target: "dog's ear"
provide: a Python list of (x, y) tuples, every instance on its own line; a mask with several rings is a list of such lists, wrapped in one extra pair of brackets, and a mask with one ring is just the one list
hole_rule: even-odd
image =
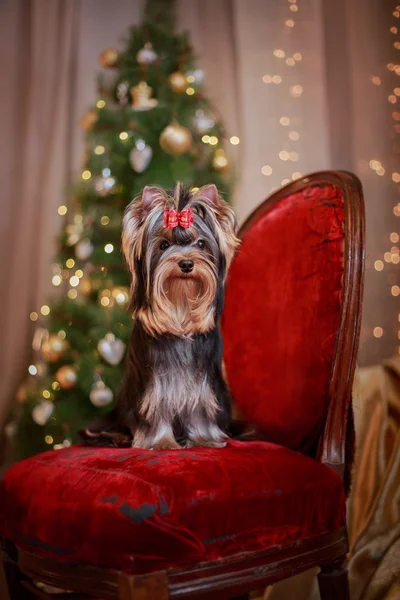
[(220, 206), (220, 201), (218, 191), (215, 185), (213, 184), (209, 184), (207, 185), (202, 187), (198, 192), (199, 195), (206, 198), (213, 204), (218, 207)]
[(146, 218), (155, 206), (165, 206), (167, 199), (165, 192), (161, 188), (154, 186), (146, 186), (143, 191), (140, 197), (135, 198), (127, 207), (124, 214), (122, 225), (122, 250), (126, 261), (132, 275), (132, 286), (134, 287), (136, 282), (135, 275), (135, 259), (140, 258), (142, 251), (142, 243), (143, 239), (144, 225)]
[(165, 203), (166, 199), (165, 192), (161, 188), (154, 186), (146, 186), (143, 190), (141, 198), (138, 204), (138, 209), (142, 217), (147, 216), (152, 209), (156, 204)]
[(215, 226), (215, 230), (221, 249), (225, 256), (227, 268), (229, 268), (237, 247), (240, 242), (236, 236), (237, 228), (237, 221), (233, 210), (229, 204), (219, 196), (217, 188), (214, 184), (209, 184), (199, 189), (196, 195), (207, 200), (212, 207), (212, 216)]

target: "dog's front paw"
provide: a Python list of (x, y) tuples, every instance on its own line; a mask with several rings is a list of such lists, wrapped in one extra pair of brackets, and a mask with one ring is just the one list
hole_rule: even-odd
[(175, 441), (176, 440), (165, 439), (158, 442), (157, 442), (149, 449), (154, 450), (173, 450), (182, 449), (182, 446)]
[(188, 439), (186, 446), (188, 448), (204, 447), (217, 448), (221, 448), (225, 447), (227, 443), (226, 439), (217, 440), (213, 439)]

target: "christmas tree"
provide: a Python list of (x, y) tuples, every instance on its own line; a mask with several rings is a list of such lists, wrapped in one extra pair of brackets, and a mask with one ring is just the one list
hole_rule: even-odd
[(123, 52), (110, 48), (101, 53), (100, 60), (103, 70), (98, 80), (98, 101), (82, 118), (81, 124), (85, 134), (86, 145), (81, 181), (58, 210), (67, 219), (60, 236), (58, 254), (53, 267), (52, 282), (60, 291), (50, 303), (30, 315), (36, 326), (33, 341), (34, 357), (27, 378), (18, 389), (15, 413), (15, 437), (22, 457), (51, 448), (59, 449), (77, 441), (77, 430), (108, 411), (116, 396), (121, 379), (124, 354), (133, 322), (127, 308), (129, 293), (129, 277), (120, 250), (120, 231), (122, 215), (127, 204), (149, 183), (169, 188), (179, 180), (191, 189), (214, 182), (226, 196), (228, 191), (228, 160), (223, 147), (225, 134), (214, 108), (203, 92), (203, 71), (196, 67), (188, 36), (175, 33), (174, 0), (148, 0), (142, 24), (131, 29)]

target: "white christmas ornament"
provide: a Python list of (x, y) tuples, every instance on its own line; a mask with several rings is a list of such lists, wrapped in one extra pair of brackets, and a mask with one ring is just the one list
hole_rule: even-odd
[(151, 43), (147, 42), (142, 49), (138, 51), (136, 56), (137, 60), (140, 65), (149, 65), (153, 63), (157, 60), (158, 56), (154, 50)]
[(203, 135), (213, 127), (215, 123), (212, 119), (205, 115), (203, 110), (197, 110), (194, 118), (193, 123), (195, 130), (198, 134)]
[(102, 407), (107, 405), (111, 403), (113, 399), (113, 393), (111, 389), (107, 387), (103, 381), (99, 380), (94, 383), (91, 390), (90, 395), (90, 400), (94, 406), (98, 407)]
[(136, 140), (135, 148), (132, 149), (129, 156), (131, 166), (137, 173), (141, 173), (146, 170), (150, 163), (152, 158), (153, 152), (151, 147), (147, 145), (142, 139)]
[(100, 354), (105, 361), (114, 366), (118, 365), (122, 359), (125, 351), (125, 343), (118, 339), (111, 333), (107, 333), (105, 337), (99, 341), (97, 347)]
[(35, 422), (39, 425), (44, 426), (49, 419), (54, 409), (54, 406), (52, 402), (48, 400), (43, 400), (37, 405), (36, 405), (32, 411), (32, 417)]
[(90, 257), (93, 252), (94, 248), (92, 244), (88, 238), (84, 238), (75, 245), (75, 253), (76, 257), (80, 260), (86, 260)]

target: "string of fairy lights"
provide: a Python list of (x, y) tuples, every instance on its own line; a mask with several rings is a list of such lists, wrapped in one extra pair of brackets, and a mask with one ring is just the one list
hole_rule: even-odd
[[(289, 116), (283, 115), (279, 117), (279, 125), (283, 128), (285, 135), (283, 144), (284, 148), (278, 151), (278, 156), (280, 161), (297, 163), (301, 157), (294, 143), (299, 141), (300, 137), (299, 132), (292, 127), (292, 120)], [(285, 49), (281, 48), (275, 48), (272, 52), (274, 58), (281, 62), (279, 66), (280, 70), (285, 64), (289, 70), (295, 67), (303, 60), (302, 52), (297, 51), (292, 54)], [(295, 18), (299, 10), (299, 0), (288, 0), (288, 14), (283, 26), (291, 30), (297, 25)], [(265, 74), (261, 77), (264, 84), (271, 85), (279, 85), (285, 82), (285, 78), (284, 74)], [(302, 97), (304, 91), (302, 86), (298, 81), (288, 87), (289, 95), (294, 99), (298, 99)], [(261, 168), (261, 174), (267, 177), (273, 175), (274, 169), (270, 164), (264, 164)], [(289, 183), (291, 179), (295, 180), (303, 176), (299, 171), (293, 171), (290, 178), (283, 178), (280, 184), (285, 185)], [(278, 187), (274, 186), (270, 188), (270, 192), (274, 192)], [(291, 79), (293, 83), (293, 76), (291, 73)]]
[[(393, 110), (399, 101), (400, 95), (400, 87), (396, 78), (400, 76), (400, 64), (395, 62), (390, 62), (385, 66), (391, 74), (393, 88), (390, 92), (387, 98), (389, 103), (391, 112), (391, 129), (395, 136), (400, 133), (400, 114), (399, 110)], [(392, 265), (399, 265), (400, 261), (400, 250), (399, 246), (400, 236), (397, 231), (393, 231), (389, 234), (387, 242), (391, 246), (384, 253), (382, 258), (379, 258), (374, 261), (374, 269), (379, 272), (384, 271)], [(390, 169), (384, 166), (380, 160), (374, 159), (369, 160), (369, 166), (378, 176), (382, 177), (386, 176), (391, 178), (391, 180), (396, 186), (394, 190), (395, 195), (400, 189), (400, 172), (395, 171), (390, 174)], [(393, 53), (394, 55), (396, 50), (400, 50), (400, 42), (398, 38), (400, 27), (400, 4), (395, 6), (392, 15), (393, 23), (390, 24), (389, 31), (395, 38), (391, 40), (391, 44), (394, 49)], [(397, 278), (395, 273), (391, 269), (387, 274), (391, 295), (395, 297), (400, 296), (400, 287), (396, 282)], [(385, 333), (384, 328), (376, 325), (373, 329), (373, 336), (376, 338), (382, 338)], [(371, 75), (371, 81), (373, 85), (378, 86), (382, 85), (382, 78), (376, 75)], [(400, 202), (397, 202), (397, 196), (393, 208), (393, 215), (400, 218)], [(394, 160), (398, 159), (398, 153), (395, 141), (392, 145), (392, 151)], [(400, 340), (400, 311), (397, 316), (397, 339)], [(400, 355), (400, 345), (397, 345), (397, 351)]]

